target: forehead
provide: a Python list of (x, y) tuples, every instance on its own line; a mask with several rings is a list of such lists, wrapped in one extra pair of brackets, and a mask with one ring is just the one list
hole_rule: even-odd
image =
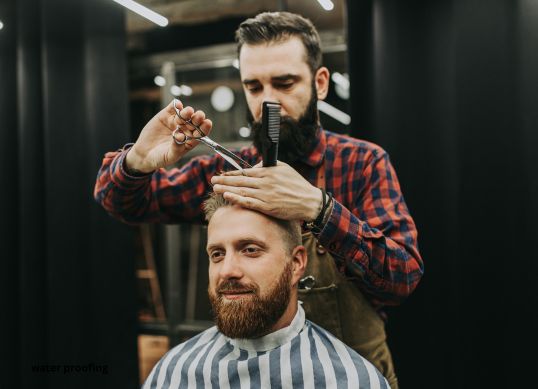
[(294, 36), (282, 41), (265, 43), (257, 45), (250, 45), (246, 44), (242, 46), (239, 57), (240, 63), (240, 70), (242, 79), (258, 79), (263, 76), (272, 77), (287, 74), (295, 74), (303, 72), (309, 72), (310, 70), (306, 61), (306, 49), (300, 38)]
[(274, 244), (282, 243), (282, 236), (280, 233), (278, 225), (268, 218), (260, 213), (235, 206), (226, 206), (218, 209), (212, 217), (208, 225), (208, 245), (232, 243), (236, 241), (248, 239), (253, 239)]

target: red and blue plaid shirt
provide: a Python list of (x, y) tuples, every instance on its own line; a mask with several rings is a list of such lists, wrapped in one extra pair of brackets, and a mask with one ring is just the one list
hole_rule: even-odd
[[(377, 145), (357, 139), (321, 130), (318, 134), (315, 150), (306, 158), (293, 165), (312, 185), (316, 185), (318, 167), (324, 166), (326, 190), (333, 194), (335, 201), (329, 220), (318, 235), (318, 241), (332, 253), (338, 268), (348, 279), (354, 280), (376, 308), (380, 308), (384, 305), (397, 305), (414, 290), (423, 273), (423, 263), (417, 247), (417, 231), (404, 200), (396, 174), (385, 151)], [(218, 172), (231, 169), (230, 165), (217, 155), (196, 157), (180, 168), (160, 169), (152, 174), (135, 177), (126, 173), (123, 166), (128, 147), (106, 154), (97, 178), (94, 194), (96, 200), (112, 215), (127, 223), (154, 223), (203, 222), (202, 203), (211, 189), (210, 178)], [(255, 146), (240, 149), (239, 155), (253, 166), (261, 160)]]

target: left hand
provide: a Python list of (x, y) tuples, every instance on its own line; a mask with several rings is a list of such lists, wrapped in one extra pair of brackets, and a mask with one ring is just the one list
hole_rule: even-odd
[(263, 167), (259, 164), (250, 169), (231, 171), (218, 176), (213, 176), (211, 180), (214, 192), (223, 194), (224, 198), (236, 205), (258, 211), (273, 217), (288, 220), (301, 220), (310, 221), (315, 219), (319, 214), (322, 202), (322, 195), (320, 189), (313, 186), (291, 167), (284, 162), (277, 162), (277, 166), (269, 167)]

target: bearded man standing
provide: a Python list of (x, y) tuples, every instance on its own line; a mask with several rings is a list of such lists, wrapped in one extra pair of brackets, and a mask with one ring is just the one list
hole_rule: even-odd
[(214, 195), (204, 205), (208, 222), (209, 296), (217, 325), (170, 350), (155, 366), (143, 385), (145, 389), (210, 387), (281, 388), (289, 387), (314, 388), (389, 388), (388, 383), (372, 364), (326, 331), (305, 319), (304, 311), (298, 303), (297, 287), (306, 267), (307, 259), (305, 248), (301, 244), (301, 231), (298, 221), (285, 221), (233, 205), (220, 195)]
[(211, 187), (232, 203), (280, 219), (304, 221), (303, 245), (307, 248), (309, 262), (299, 292), (307, 318), (331, 332), (374, 364), (396, 389), (397, 381), (385, 334), (383, 306), (400, 304), (414, 290), (423, 273), (423, 263), (417, 248), (417, 230), (404, 201), (396, 174), (385, 151), (379, 145), (322, 130), (316, 103), (327, 96), (330, 72), (321, 63), (320, 37), (311, 22), (301, 16), (284, 12), (261, 14), (242, 23), (236, 33), (241, 79), (249, 110), (248, 114), (254, 137), (254, 145), (238, 151), (241, 158), (254, 165), (260, 162), (262, 107), (264, 101), (280, 102), (282, 118), (279, 147), (279, 163), (273, 167), (258, 167), (217, 175), (230, 167), (217, 155), (194, 158), (180, 169), (163, 169), (173, 164), (198, 143), (194, 138), (178, 145), (171, 136), (179, 125), (188, 132), (188, 127), (175, 113), (178, 108), (183, 119), (192, 121), (207, 135), (213, 126), (205, 114), (179, 102), (173, 102), (147, 123), (135, 144), (105, 155), (95, 188), (95, 198), (112, 215), (128, 223), (203, 221), (202, 203)]

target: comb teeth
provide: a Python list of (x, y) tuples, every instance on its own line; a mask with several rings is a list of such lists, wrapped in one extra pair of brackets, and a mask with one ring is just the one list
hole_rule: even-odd
[(276, 104), (268, 103), (267, 106), (267, 134), (273, 143), (278, 143), (279, 139), (280, 127), (280, 105)]

